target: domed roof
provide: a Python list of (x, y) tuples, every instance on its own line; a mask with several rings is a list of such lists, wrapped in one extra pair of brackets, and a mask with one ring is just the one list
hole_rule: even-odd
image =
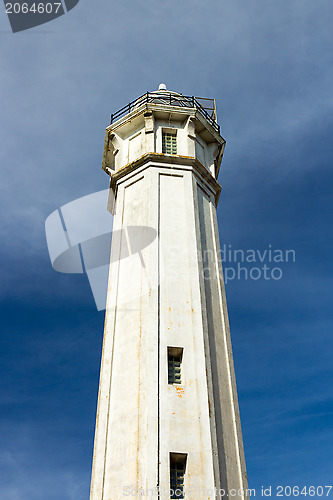
[(160, 83), (157, 91), (153, 91), (153, 93), (161, 93), (159, 94), (165, 93), (175, 95), (181, 95), (183, 94), (174, 91), (168, 90), (166, 84), (162, 83)]

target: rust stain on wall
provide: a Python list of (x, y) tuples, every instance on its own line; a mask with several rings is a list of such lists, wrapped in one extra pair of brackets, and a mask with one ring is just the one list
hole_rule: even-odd
[(177, 396), (181, 398), (182, 398), (182, 397), (184, 394), (184, 387), (180, 386), (176, 386), (176, 385), (174, 386), (177, 392)]

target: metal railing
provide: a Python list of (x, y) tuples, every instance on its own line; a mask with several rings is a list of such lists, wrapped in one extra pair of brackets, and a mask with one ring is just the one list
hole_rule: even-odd
[[(182, 96), (184, 95), (165, 92), (146, 92), (146, 93), (126, 105), (111, 115), (110, 125), (111, 124), (123, 116), (129, 113), (134, 109), (146, 103), (152, 103), (170, 105), (170, 106), (187, 107), (198, 109), (201, 113), (213, 127), (218, 132), (220, 132), (220, 127), (216, 120), (216, 114), (215, 99), (201, 98), (190, 96)], [(210, 106), (201, 104), (198, 100), (206, 101), (212, 105)]]

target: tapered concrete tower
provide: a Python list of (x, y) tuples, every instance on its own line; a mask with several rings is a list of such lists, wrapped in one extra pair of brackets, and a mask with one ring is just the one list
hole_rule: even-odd
[(145, 94), (111, 116), (111, 124), (106, 131), (103, 168), (111, 177), (109, 207), (114, 212), (114, 223), (95, 440), (90, 500), (119, 500), (125, 497), (212, 499), (230, 496), (238, 500), (246, 496), (247, 482), (226, 302), (221, 263), (216, 210), (221, 188), (217, 180), (225, 144), (217, 124), (214, 100), (189, 97), (168, 90), (162, 83), (158, 91)]

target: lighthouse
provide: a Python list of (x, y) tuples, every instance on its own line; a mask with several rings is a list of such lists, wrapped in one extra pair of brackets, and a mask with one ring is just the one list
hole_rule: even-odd
[(145, 93), (111, 115), (111, 123), (106, 130), (102, 168), (110, 176), (109, 209), (114, 214), (114, 221), (95, 436), (90, 500), (119, 500), (125, 498), (183, 498), (208, 500), (232, 497), (238, 500), (247, 497), (247, 480), (225, 292), (224, 287), (216, 210), (221, 190), (218, 177), (225, 144), (218, 125), (214, 100), (187, 96), (169, 90), (162, 83), (157, 91)]

